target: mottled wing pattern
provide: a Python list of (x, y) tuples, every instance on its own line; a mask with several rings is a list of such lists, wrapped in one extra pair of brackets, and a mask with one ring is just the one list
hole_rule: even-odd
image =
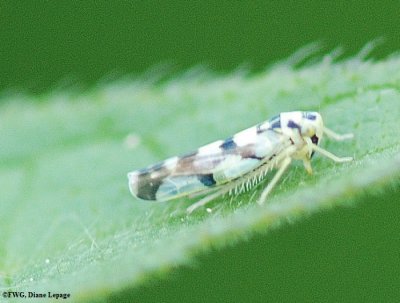
[(167, 201), (178, 197), (209, 190), (215, 187), (236, 179), (252, 171), (273, 158), (283, 149), (290, 145), (290, 139), (280, 133), (280, 118), (278, 116), (268, 121), (238, 133), (232, 137), (225, 140), (217, 141), (199, 148), (196, 152), (179, 157), (174, 157), (144, 169), (129, 173), (129, 184), (132, 194), (142, 199), (148, 200)]

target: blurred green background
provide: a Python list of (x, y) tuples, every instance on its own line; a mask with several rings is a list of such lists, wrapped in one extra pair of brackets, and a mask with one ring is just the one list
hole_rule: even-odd
[(287, 57), (303, 46), (313, 42), (320, 42), (325, 52), (342, 45), (345, 56), (355, 54), (367, 43), (376, 38), (385, 38), (384, 43), (375, 49), (374, 57), (382, 57), (398, 49), (400, 45), (399, 32), (400, 1), (153, 1), (8, 1), (0, 1), (0, 90), (21, 88), (33, 92), (40, 92), (57, 87), (87, 87), (101, 80), (114, 79), (126, 74), (141, 74), (155, 67), (158, 72), (166, 70), (167, 75), (201, 64), (217, 72), (228, 72), (243, 65), (252, 71), (256, 71)]
[[(213, 72), (227, 73), (242, 67), (255, 72), (288, 57), (302, 47), (313, 42), (320, 42), (322, 55), (337, 47), (343, 47), (343, 57), (354, 55), (369, 42), (377, 38), (383, 38), (383, 43), (376, 46), (372, 57), (382, 58), (400, 49), (400, 1), (146, 1), (0, 1), (0, 92), (20, 90), (41, 93), (57, 88), (86, 88), (102, 81), (109, 81), (127, 75), (173, 75), (199, 65), (206, 66)], [(154, 282), (140, 289), (129, 289), (110, 298), (118, 303), (129, 296), (139, 302), (153, 302), (155, 296), (162, 296), (167, 302), (188, 301), (213, 301), (224, 296), (227, 301), (241, 301), (264, 302), (268, 297), (273, 301), (306, 301), (311, 291), (317, 301), (361, 302), (369, 301), (397, 301), (399, 294), (399, 202), (398, 191), (393, 191), (390, 201), (383, 201), (376, 197), (361, 197), (358, 207), (334, 210), (311, 217), (268, 234), (254, 237), (248, 242), (200, 257), (197, 268), (178, 268), (171, 279)], [(276, 266), (269, 266), (276, 259)]]

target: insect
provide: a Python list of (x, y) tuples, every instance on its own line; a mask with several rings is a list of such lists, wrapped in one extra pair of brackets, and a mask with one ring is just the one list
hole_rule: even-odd
[(182, 197), (204, 196), (186, 209), (189, 213), (218, 197), (227, 193), (239, 193), (247, 190), (261, 182), (268, 173), (276, 168), (276, 172), (258, 199), (258, 204), (263, 204), (270, 193), (292, 161), (296, 159), (302, 160), (306, 171), (311, 175), (312, 169), (310, 160), (316, 152), (336, 162), (344, 162), (351, 161), (353, 157), (339, 157), (320, 147), (319, 147), (323, 134), (334, 140), (339, 141), (352, 138), (352, 134), (338, 134), (324, 126), (321, 115), (316, 112), (306, 112), (297, 111), (282, 113), (266, 121), (244, 130), (225, 140), (219, 140), (199, 148), (194, 152), (178, 157), (173, 157), (151, 166), (128, 173), (130, 191), (137, 198), (154, 201), (166, 201)]

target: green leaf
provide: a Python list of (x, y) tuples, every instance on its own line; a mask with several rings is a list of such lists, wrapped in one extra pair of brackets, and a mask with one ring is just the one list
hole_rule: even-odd
[[(218, 77), (195, 72), (162, 84), (155, 84), (140, 80), (101, 85), (85, 93), (63, 91), (37, 97), (21, 95), (3, 96), (0, 108), (0, 182), (1, 186), (0, 219), (0, 289), (8, 291), (70, 293), (74, 302), (117, 300), (126, 295), (135, 295), (145, 282), (164, 277), (206, 256), (220, 260), (224, 259), (219, 250), (228, 251), (233, 243), (239, 248), (246, 244), (244, 240), (280, 227), (287, 228), (287, 222), (300, 222), (315, 213), (344, 206), (358, 207), (366, 197), (381, 197), (391, 199), (399, 195), (400, 157), (399, 119), (400, 115), (400, 60), (398, 55), (381, 62), (365, 62), (355, 59), (333, 64), (329, 60), (296, 70), (281, 64), (257, 76), (246, 77), (239, 73)], [(340, 133), (354, 132), (355, 140), (342, 142), (323, 141), (322, 146), (337, 155), (355, 157), (352, 163), (338, 164), (317, 156), (313, 162), (314, 175), (307, 175), (300, 163), (294, 164), (274, 190), (265, 206), (260, 207), (255, 202), (264, 184), (244, 194), (220, 198), (210, 204), (212, 214), (200, 209), (189, 216), (184, 213), (189, 201), (183, 199), (166, 203), (152, 203), (137, 201), (129, 193), (126, 176), (128, 172), (174, 155), (181, 154), (218, 139), (224, 138), (281, 112), (294, 110), (315, 110), (321, 113), (327, 126)], [(149, 285), (149, 291), (157, 295), (157, 289)], [(242, 258), (252, 258), (249, 253)]]

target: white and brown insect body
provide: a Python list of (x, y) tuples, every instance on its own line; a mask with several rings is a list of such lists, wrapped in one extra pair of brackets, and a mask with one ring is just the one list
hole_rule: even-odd
[(192, 211), (199, 206), (203, 205), (218, 196), (234, 189), (238, 192), (248, 189), (262, 180), (266, 173), (274, 168), (278, 168), (278, 171), (262, 195), (261, 199), (265, 200), (266, 196), (278, 180), (293, 158), (303, 160), (306, 170), (312, 172), (310, 161), (315, 151), (337, 162), (349, 161), (351, 158), (339, 158), (324, 150), (318, 146), (324, 132), (332, 138), (339, 140), (350, 138), (351, 135), (339, 135), (324, 127), (321, 115), (316, 112), (285, 112), (267, 121), (242, 131), (225, 140), (221, 140), (208, 144), (189, 154), (179, 157), (173, 157), (156, 164), (128, 174), (130, 191), (135, 196), (143, 200), (166, 201), (193, 194), (199, 194), (213, 192), (210, 196), (203, 199), (191, 206), (188, 210)]

